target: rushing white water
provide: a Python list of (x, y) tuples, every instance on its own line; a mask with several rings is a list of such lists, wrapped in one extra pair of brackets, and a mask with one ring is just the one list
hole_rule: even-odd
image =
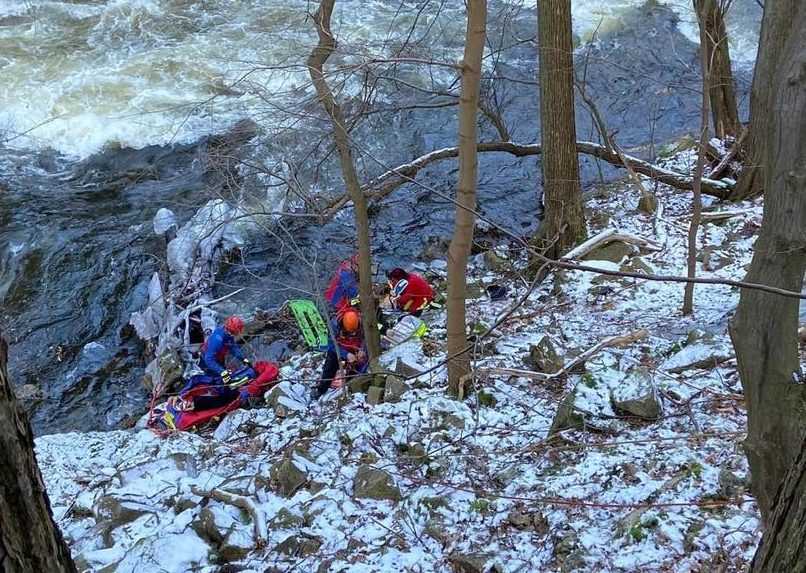
[[(299, 0), (104, 0), (42, 1), (0, 0), (0, 138), (12, 148), (52, 148), (70, 157), (84, 157), (110, 146), (133, 147), (195, 140), (201, 135), (223, 131), (237, 120), (248, 116), (263, 126), (292, 127), (295, 118), (276, 113), (275, 105), (302, 104), (312, 95), (304, 60), (317, 39), (309, 13), (318, 3)], [(344, 0), (338, 2), (333, 24), (341, 45), (340, 62), (347, 65), (365, 54), (387, 56), (408, 39), (409, 25), (419, 23), (414, 39), (427, 32), (430, 38), (440, 37), (441, 52), (412, 53), (415, 57), (455, 60), (460, 52), (464, 26), (462, 2), (416, 2)], [(584, 40), (617, 28), (623, 14), (646, 0), (573, 0), (576, 33)], [(736, 0), (731, 26), (734, 58), (739, 65), (749, 65), (755, 56), (758, 13), (752, 11), (753, 0)], [(681, 31), (696, 42), (696, 31), (688, 0), (660, 0), (674, 7)], [(530, 13), (534, 2), (524, 2)]]

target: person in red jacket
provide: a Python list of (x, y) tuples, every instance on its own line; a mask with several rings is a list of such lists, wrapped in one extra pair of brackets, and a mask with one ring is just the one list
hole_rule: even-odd
[(358, 272), (360, 259), (357, 252), (348, 259), (342, 262), (329, 282), (326, 292), (325, 297), (329, 310), (336, 312), (342, 312), (347, 308), (351, 306), (353, 300), (357, 298), (359, 294), (359, 283)]
[(432, 301), (434, 297), (433, 289), (425, 279), (413, 273), (407, 272), (401, 268), (395, 268), (387, 272), (387, 276), (391, 289), (390, 298), (394, 307), (403, 312), (416, 316), (420, 316), (422, 312)]

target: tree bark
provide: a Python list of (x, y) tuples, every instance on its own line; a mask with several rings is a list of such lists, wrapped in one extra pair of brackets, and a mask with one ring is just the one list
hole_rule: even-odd
[[(765, 521), (769, 520), (774, 496), (792, 462), (800, 450), (806, 422), (806, 387), (800, 371), (797, 334), (798, 300), (757, 291), (743, 290), (738, 308), (730, 329), (748, 409), (748, 436), (746, 444), (752, 477), (752, 486)], [(806, 37), (801, 33), (806, 25), (806, 5), (798, 10), (797, 24), (781, 55), (767, 116), (769, 125), (764, 142), (765, 205), (763, 222), (746, 281), (767, 284), (793, 291), (801, 291), (806, 267), (806, 130)], [(761, 45), (760, 52), (771, 49), (769, 42)]]
[(7, 345), (0, 328), (0, 457), (3, 461), (0, 467), (0, 569), (5, 573), (56, 572), (76, 572), (75, 567), (68, 548), (54, 520), (45, 488), (35, 457), (32, 433), (27, 417), (17, 402), (7, 372)]
[[(701, 117), (700, 134), (698, 144), (698, 154), (694, 174), (693, 200), (692, 217), (688, 232), (687, 277), (693, 279), (696, 275), (697, 253), (697, 235), (702, 215), (702, 182), (705, 160), (705, 147), (708, 137), (709, 112), (711, 108), (711, 87), (714, 80), (711, 75), (712, 62), (706, 47), (709, 33), (707, 19), (716, 4), (716, 0), (695, 0), (695, 7), (697, 8), (698, 26), (701, 45), (702, 88)], [(684, 288), (684, 300), (682, 310), (683, 315), (691, 315), (693, 311), (694, 283), (689, 281)]]
[(481, 70), (486, 30), (486, 0), (467, 0), (467, 27), (465, 48), (462, 68), (459, 113), (459, 178), (457, 188), (456, 213), (454, 231), (448, 254), (447, 319), (447, 352), (451, 359), (448, 363), (449, 394), (461, 398), (464, 394), (462, 383), (471, 370), (470, 357), (465, 350), (467, 346), (466, 311), (466, 268), (474, 232), (478, 170), (477, 147), (477, 114), (479, 99)]
[(780, 572), (799, 573), (806, 571), (806, 551), (803, 551), (803, 541), (806, 537), (806, 463), (806, 440), (800, 447), (798, 455), (775, 499), (772, 513), (767, 531), (763, 536), (752, 563), (750, 573), (776, 573)]
[(565, 251), (585, 238), (585, 224), (579, 177), (579, 166), (576, 142), (574, 95), (573, 50), (570, 0), (539, 0), (538, 5), (538, 23), (541, 137), (543, 148), (542, 162), (543, 196), (546, 217), (545, 222), (546, 253), (549, 258), (557, 258)]
[(742, 169), (739, 175), (737, 183), (729, 198), (736, 201), (761, 194), (764, 190), (765, 177), (762, 168), (765, 133), (769, 120), (770, 107), (774, 81), (783, 49), (787, 40), (791, 34), (800, 34), (804, 32), (793, 26), (796, 12), (802, 8), (803, 0), (776, 0), (765, 2), (759, 42), (759, 48), (756, 60), (750, 100), (750, 117), (746, 151)]
[(715, 136), (723, 140), (727, 136), (738, 137), (741, 127), (736, 103), (735, 86), (732, 73), (727, 32), (725, 26), (726, 0), (694, 0), (694, 6), (699, 22), (704, 24), (705, 32), (700, 34), (704, 68), (708, 67), (710, 80), (708, 89)]
[(333, 96), (323, 72), (323, 66), (337, 47), (337, 42), (331, 31), (330, 23), (335, 0), (322, 0), (318, 9), (314, 16), (319, 42), (310, 55), (307, 63), (312, 81), (320, 101), (330, 118), (338, 151), (343, 178), (349, 195), (354, 204), (355, 217), (360, 258), (359, 273), (360, 302), (364, 336), (370, 361), (380, 355), (380, 336), (375, 319), (376, 309), (372, 285), (371, 243), (367, 200), (359, 182), (352, 156), (350, 143), (343, 112)]

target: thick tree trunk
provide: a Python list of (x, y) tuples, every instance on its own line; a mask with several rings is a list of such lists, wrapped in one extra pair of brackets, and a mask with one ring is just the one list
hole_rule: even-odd
[(477, 115), (480, 87), (480, 76), (486, 31), (486, 0), (467, 0), (467, 28), (465, 49), (461, 77), (461, 88), (459, 110), (459, 178), (457, 188), (456, 213), (454, 231), (448, 254), (447, 319), (447, 352), (451, 359), (448, 363), (449, 393), (455, 397), (464, 398), (463, 380), (470, 372), (470, 356), (465, 350), (468, 343), (466, 331), (466, 268), (474, 232), (478, 167), (477, 154)]
[(546, 255), (550, 258), (556, 258), (585, 238), (585, 221), (579, 181), (579, 165), (576, 144), (571, 6), (571, 0), (539, 0), (538, 5), (538, 23), (541, 135), (543, 150), (542, 158), (543, 198), (546, 216), (545, 224)]
[(764, 189), (765, 180), (762, 166), (765, 132), (769, 121), (770, 101), (773, 83), (785, 43), (792, 33), (802, 34), (803, 30), (793, 27), (796, 11), (802, 8), (803, 0), (777, 0), (765, 2), (757, 57), (755, 65), (750, 102), (750, 119), (745, 158), (736, 186), (730, 196), (731, 200), (740, 200), (761, 194)]
[[(748, 429), (747, 448), (752, 478), (752, 486), (765, 521), (770, 517), (774, 496), (792, 462), (800, 450), (806, 422), (806, 387), (800, 371), (797, 334), (798, 320), (798, 300), (744, 289), (730, 329), (748, 409)], [(806, 6), (798, 11), (798, 25), (781, 55), (768, 117), (769, 127), (765, 135), (764, 149), (765, 199), (763, 223), (746, 280), (796, 291), (801, 291), (806, 264), (806, 116), (806, 37), (801, 33), (806, 25)], [(759, 50), (769, 49), (764, 43)]]
[(16, 401), (7, 372), (7, 345), (0, 329), (0, 458), (2, 462), (0, 466), (0, 571), (7, 573), (55, 572), (75, 572), (76, 568), (60, 532), (54, 521), (42, 478), (35, 458), (32, 432), (26, 416)]
[(725, 26), (725, 0), (694, 0), (694, 5), (699, 21), (704, 23), (705, 29), (701, 37), (701, 48), (703, 55), (704, 68), (708, 68), (710, 77), (708, 91), (710, 96), (711, 108), (715, 136), (722, 139), (726, 136), (738, 137), (741, 127), (736, 103), (735, 86), (732, 74), (728, 38)]
[(350, 143), (342, 110), (333, 96), (323, 72), (324, 64), (337, 47), (337, 43), (331, 31), (330, 22), (335, 0), (322, 0), (314, 18), (319, 38), (319, 42), (310, 55), (307, 63), (312, 81), (320, 101), (330, 117), (338, 150), (341, 168), (347, 192), (354, 204), (355, 217), (360, 258), (359, 278), (360, 301), (364, 335), (370, 360), (376, 358), (380, 353), (380, 336), (375, 319), (376, 309), (372, 286), (371, 255), (371, 243), (367, 200), (359, 182), (352, 156)]
[(804, 441), (796, 458), (775, 498), (773, 510), (768, 527), (754, 558), (750, 573), (776, 573), (780, 572), (801, 573), (806, 571), (806, 553), (803, 549), (803, 541), (806, 537), (806, 463), (806, 441)]

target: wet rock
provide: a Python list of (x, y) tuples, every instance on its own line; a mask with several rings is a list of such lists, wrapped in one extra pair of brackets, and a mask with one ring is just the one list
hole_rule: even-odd
[(392, 403), (399, 402), (402, 396), (411, 389), (403, 380), (395, 376), (386, 376), (385, 392), (384, 390), (383, 401)]
[(402, 497), (399, 488), (395, 483), (391, 475), (385, 471), (373, 468), (367, 465), (361, 465), (358, 469), (354, 480), (353, 495), (358, 498), (382, 500), (399, 501)]
[(549, 373), (555, 373), (563, 367), (563, 361), (559, 356), (552, 341), (548, 336), (544, 336), (536, 345), (530, 345), (529, 353), (533, 363), (534, 370), (538, 372)]
[(270, 469), (271, 482), (276, 492), (280, 495), (286, 497), (290, 497), (307, 482), (307, 472), (296, 465), (291, 459), (287, 457), (273, 465)]

